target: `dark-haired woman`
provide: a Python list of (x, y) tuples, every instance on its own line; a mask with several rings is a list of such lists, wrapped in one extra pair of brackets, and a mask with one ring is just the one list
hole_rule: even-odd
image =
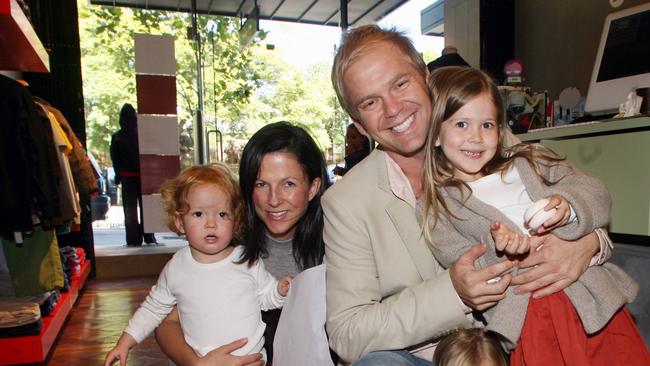
[[(323, 220), (320, 198), (329, 184), (324, 158), (316, 143), (303, 128), (284, 122), (278, 122), (263, 127), (253, 135), (243, 150), (240, 166), (240, 185), (245, 201), (247, 226), (245, 235), (243, 261), (251, 259), (262, 259), (267, 269), (277, 278), (288, 275), (293, 277), (302, 271), (322, 263), (324, 248), (322, 237)], [(261, 355), (231, 356), (231, 352), (245, 344), (244, 340), (236, 340), (232, 343), (216, 349), (200, 360), (184, 341), (176, 313), (174, 311), (159, 327), (156, 332), (158, 342), (167, 355), (179, 365), (215, 364), (224, 365), (262, 365)], [(262, 314), (267, 326), (265, 346), (271, 361), (273, 338), (279, 317), (279, 311)]]

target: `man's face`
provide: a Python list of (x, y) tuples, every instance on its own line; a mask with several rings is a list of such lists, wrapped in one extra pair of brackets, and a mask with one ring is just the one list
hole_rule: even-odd
[(363, 134), (370, 134), (392, 158), (409, 157), (422, 153), (431, 117), (431, 103), (425, 80), (399, 48), (386, 40), (372, 46), (350, 64), (344, 75), (344, 87), (350, 103), (358, 112), (360, 120), (354, 122)]

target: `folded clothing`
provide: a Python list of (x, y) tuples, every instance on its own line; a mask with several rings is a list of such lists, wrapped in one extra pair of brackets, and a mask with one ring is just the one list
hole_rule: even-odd
[(40, 333), (42, 326), (41, 314), (39, 304), (28, 298), (0, 298), (0, 337), (11, 337), (31, 335), (36, 335)]

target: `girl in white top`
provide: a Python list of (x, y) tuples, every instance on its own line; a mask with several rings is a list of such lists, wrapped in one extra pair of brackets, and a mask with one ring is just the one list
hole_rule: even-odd
[[(423, 210), (424, 231), (431, 243), (434, 256), (444, 266), (448, 267), (469, 247), (480, 241), (488, 245), (488, 252), (474, 263), (480, 267), (503, 260), (505, 255), (522, 256), (530, 251), (543, 249), (541, 244), (549, 231), (565, 240), (575, 240), (609, 223), (610, 199), (606, 187), (599, 180), (583, 174), (543, 146), (522, 144), (509, 148), (504, 147), (502, 136), (506, 128), (502, 102), (497, 87), (489, 76), (477, 69), (447, 67), (432, 72), (429, 81), (433, 102), (432, 122), (425, 149), (425, 188)], [(502, 336), (502, 343), (510, 353), (510, 366), (555, 365), (649, 365), (650, 357), (631, 316), (624, 305), (633, 300), (639, 286), (617, 266), (607, 263), (588, 268), (576, 282), (562, 291), (543, 298), (530, 297), (510, 288), (496, 306), (483, 313), (488, 328)], [(548, 199), (539, 210), (541, 219), (528, 220), (524, 214), (534, 201)], [(493, 223), (498, 220), (514, 231), (498, 230)], [(487, 286), (500, 280), (496, 278), (487, 282)]]
[(261, 352), (266, 360), (263, 347), (265, 325), (262, 320), (260, 311), (281, 307), (289, 288), (290, 280), (288, 276), (277, 280), (265, 269), (262, 261), (241, 261), (242, 247), (234, 245), (239, 239), (243, 222), (243, 203), (237, 180), (229, 169), (224, 164), (214, 164), (209, 166), (197, 166), (186, 169), (176, 178), (165, 183), (161, 189), (169, 228), (177, 233), (186, 235), (190, 246), (179, 250), (167, 264), (145, 301), (135, 313), (117, 344), (107, 355), (104, 364), (108, 366), (117, 360), (124, 366), (130, 349), (149, 335), (176, 305), (185, 339), (199, 356), (230, 342), (234, 339), (247, 338), (249, 343), (232, 354), (241, 355)]

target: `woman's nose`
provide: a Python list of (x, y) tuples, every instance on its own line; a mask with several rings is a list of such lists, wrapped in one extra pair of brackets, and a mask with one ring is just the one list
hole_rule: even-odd
[(269, 192), (269, 199), (268, 201), (270, 206), (274, 206), (274, 207), (280, 204), (281, 200), (281, 193), (279, 188), (271, 188)]

